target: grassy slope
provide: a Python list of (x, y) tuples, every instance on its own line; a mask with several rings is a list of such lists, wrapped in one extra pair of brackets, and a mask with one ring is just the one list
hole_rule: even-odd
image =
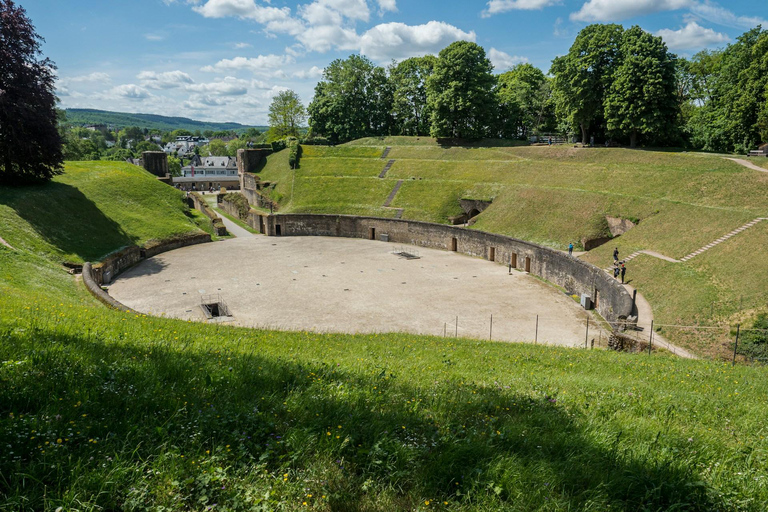
[(197, 230), (184, 213), (186, 209), (180, 192), (161, 183), (139, 167), (117, 162), (67, 162), (64, 174), (45, 186), (19, 189), (0, 188), (0, 236), (17, 248), (40, 254), (54, 253), (59, 260), (78, 262), (100, 259), (110, 252), (130, 244), (140, 244), (152, 239), (160, 239)]
[[(160, 506), (176, 510), (277, 510), (610, 510), (761, 510), (768, 497), (764, 471), (768, 450), (763, 423), (768, 384), (761, 369), (668, 358), (403, 335), (328, 335), (249, 330), (124, 314), (104, 308), (58, 265), (62, 248), (26, 240), (56, 228), (64, 241), (77, 235), (85, 246), (111, 234), (100, 230), (86, 239), (78, 226), (46, 216), (33, 225), (14, 212), (4, 212), (9, 236), (21, 249), (13, 251), (0, 246), (0, 391), (0, 510), (157, 510)], [(152, 238), (185, 218), (172, 208), (163, 211), (168, 228), (148, 214), (144, 225), (102, 198), (119, 197), (124, 183), (102, 176), (99, 186), (91, 186), (100, 168), (68, 174), (69, 184), (105, 211), (114, 211), (114, 228)], [(68, 189), (46, 187), (48, 200), (55, 204), (72, 194)], [(5, 204), (36, 190), (2, 190)]]
[[(277, 191), (286, 212), (318, 212), (393, 216), (393, 210), (380, 208), (397, 180), (405, 180), (391, 207), (404, 209), (404, 218), (442, 223), (461, 213), (458, 198), (493, 199), (493, 205), (479, 216), (474, 228), (505, 234), (560, 248), (573, 241), (609, 235), (605, 215), (640, 220), (640, 225), (615, 241), (590, 252), (584, 259), (601, 266), (610, 266), (613, 247), (618, 246), (623, 256), (645, 248), (679, 259), (758, 216), (768, 216), (767, 174), (757, 173), (712, 154), (596, 148), (548, 147), (439, 147), (432, 138), (389, 137), (365, 139), (334, 148), (305, 147), (300, 167), (293, 176), (287, 165), (287, 154), (272, 155), (261, 174), (263, 179), (278, 182)], [(765, 306), (765, 294), (752, 283), (768, 265), (768, 256), (752, 230), (743, 240), (733, 241), (678, 268), (662, 271), (668, 264), (638, 260), (629, 267), (634, 284), (649, 297), (662, 324), (701, 322), (706, 307), (706, 322), (734, 322), (739, 309), (722, 307), (717, 315), (709, 315), (712, 300), (724, 300), (733, 305), (736, 294), (744, 311)], [(747, 266), (703, 264), (726, 247), (735, 247)], [(385, 179), (376, 178), (386, 162), (380, 158), (385, 146), (392, 147), (387, 159), (396, 160)], [(701, 340), (690, 340), (688, 346), (714, 355)], [(668, 272), (687, 277), (672, 283)]]

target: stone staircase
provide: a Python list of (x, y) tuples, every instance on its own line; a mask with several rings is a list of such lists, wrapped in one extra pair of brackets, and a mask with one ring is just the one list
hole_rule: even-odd
[(764, 218), (757, 218), (734, 230), (688, 255), (680, 259), (680, 261), (685, 262), (727, 240), (762, 221), (768, 219)]
[(391, 191), (384, 204), (382, 206), (386, 208), (390, 206), (396, 195), (403, 183), (403, 180), (398, 180), (395, 186), (392, 191)]
[(385, 177), (387, 173), (395, 162), (395, 160), (389, 160), (382, 171), (381, 172), (378, 177), (381, 178), (385, 178)]

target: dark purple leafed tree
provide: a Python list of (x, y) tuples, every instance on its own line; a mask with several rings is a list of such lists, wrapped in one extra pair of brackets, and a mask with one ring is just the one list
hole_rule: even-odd
[(60, 172), (63, 161), (62, 142), (57, 127), (56, 98), (54, 94), (55, 64), (41, 55), (40, 46), (42, 39), (36, 32), (24, 9), (10, 0), (0, 0), (0, 185), (23, 185), (47, 181)]

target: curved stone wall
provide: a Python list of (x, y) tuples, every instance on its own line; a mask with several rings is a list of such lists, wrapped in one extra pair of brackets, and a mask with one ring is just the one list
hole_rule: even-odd
[(273, 236), (323, 236), (374, 239), (458, 252), (512, 266), (538, 276), (565, 289), (567, 293), (576, 295), (589, 294), (599, 314), (609, 322), (619, 322), (634, 314), (632, 297), (621, 284), (599, 268), (559, 251), (511, 237), (446, 225), (406, 220), (338, 215), (300, 214), (276, 214), (266, 217), (266, 234)]

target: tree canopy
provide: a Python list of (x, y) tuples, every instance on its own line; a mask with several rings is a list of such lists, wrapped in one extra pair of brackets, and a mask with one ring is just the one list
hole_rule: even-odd
[(438, 138), (445, 137), (470, 139), (488, 136), (494, 123), (495, 109), (495, 101), (493, 90), (496, 80), (492, 73), (493, 67), (483, 48), (475, 43), (464, 41), (457, 41), (440, 51), (433, 71), (427, 82), (428, 105), (431, 111), (431, 135)]
[(36, 32), (24, 9), (10, 0), (0, 0), (0, 183), (8, 185), (18, 185), (50, 180), (55, 174), (60, 174), (63, 162), (62, 141), (57, 126), (56, 98), (54, 94), (55, 66), (51, 60), (42, 57), (40, 49), (41, 38)]
[(427, 80), (432, 75), (437, 58), (431, 55), (410, 58), (390, 67), (389, 76), (393, 91), (393, 104), (392, 109), (397, 133), (403, 135), (428, 135), (430, 130), (430, 113), (427, 101)]
[(287, 137), (298, 137), (300, 128), (306, 120), (306, 111), (297, 93), (291, 90), (279, 92), (273, 99), (269, 109), (269, 120), (270, 128), (268, 136), (268, 141), (278, 140)]
[(313, 133), (325, 136), (334, 142), (341, 142), (367, 136), (388, 133), (391, 123), (392, 92), (384, 69), (374, 65), (368, 58), (358, 55), (352, 55), (344, 60), (336, 59), (324, 70), (323, 79), (316, 85), (314, 100), (309, 104), (310, 126)]

